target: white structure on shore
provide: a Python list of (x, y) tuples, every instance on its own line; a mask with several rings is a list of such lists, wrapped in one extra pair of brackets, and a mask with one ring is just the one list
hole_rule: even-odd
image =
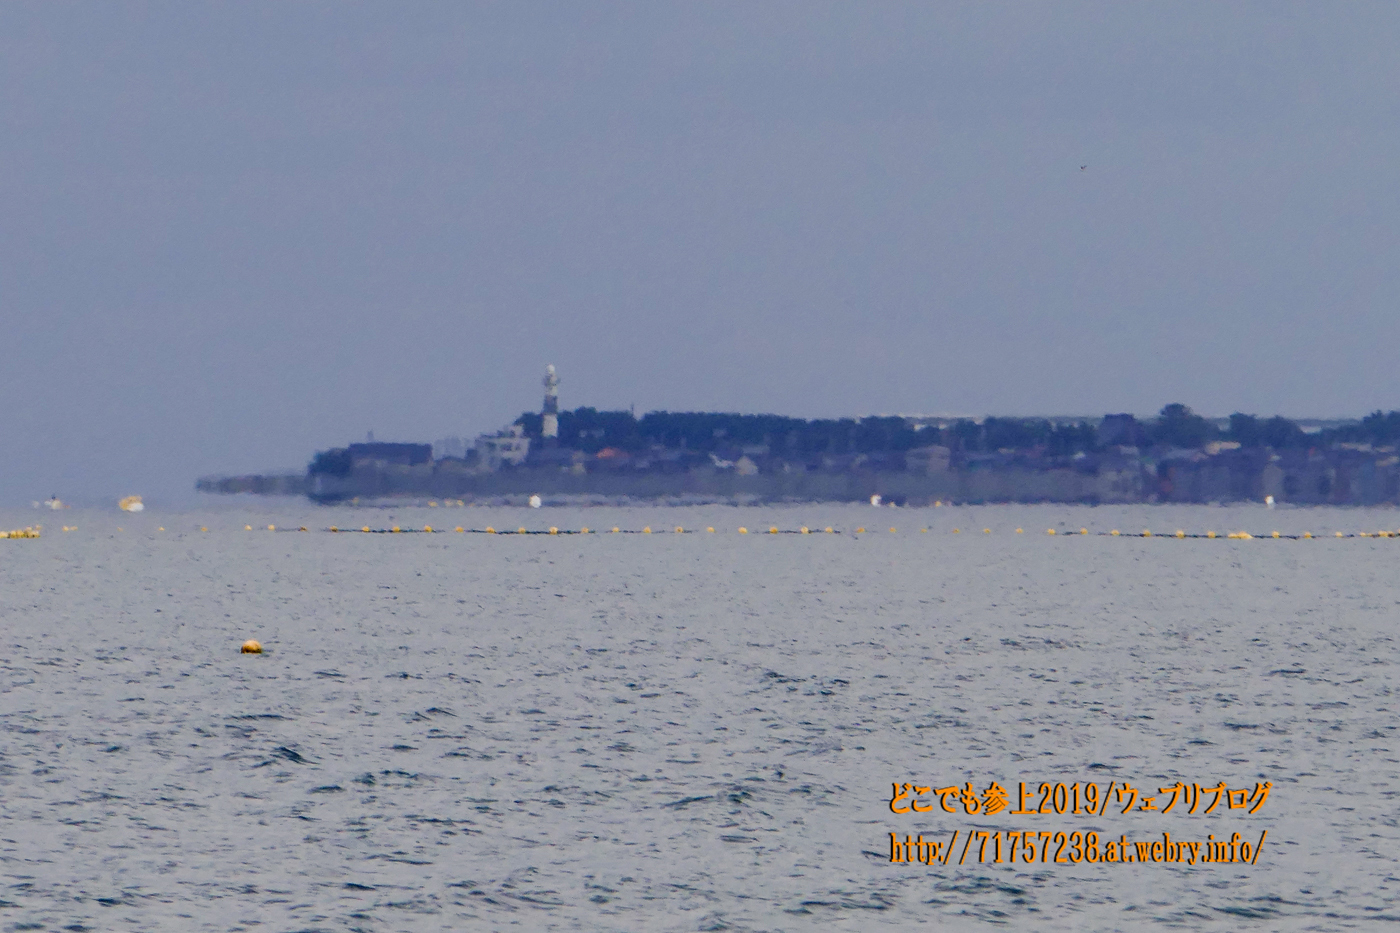
[(558, 391), (559, 379), (556, 374), (554, 364), (549, 364), (546, 369), (546, 373), (543, 380), (545, 391), (542, 413), (541, 437), (546, 444), (557, 441), (558, 433)]

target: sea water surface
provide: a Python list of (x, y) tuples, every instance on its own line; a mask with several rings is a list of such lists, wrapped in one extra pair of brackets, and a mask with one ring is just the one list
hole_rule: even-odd
[[(296, 505), (182, 513), (0, 512), (0, 528), (45, 522), (41, 539), (0, 541), (0, 930), (772, 930), (910, 928), (1343, 930), (1397, 922), (1396, 629), (1400, 618), (1400, 538), (1332, 536), (1400, 528), (1395, 510), (1022, 506), (897, 509), (845, 506), (541, 509), (331, 509)], [(1094, 833), (1107, 840), (1266, 840), (1252, 862), (1110, 864), (1038, 849), (1014, 862), (963, 844), (972, 832)], [(1009, 811), (968, 813), (962, 797), (914, 796), (923, 812), (892, 813), (893, 785), (986, 789), (994, 781), (1011, 792)], [(1042, 784), (1095, 785), (1108, 809), (1011, 815), (1022, 782), (1039, 810)], [(1257, 790), (1272, 786), (1257, 812), (1225, 802), (1164, 812), (1173, 785)], [(892, 863), (891, 835), (949, 841), (933, 864)], [(591, 535), (456, 534), (456, 528), (593, 530)], [(1315, 534), (1311, 540), (1223, 538), (1235, 530)], [(328, 526), (439, 530), (433, 534), (326, 533)], [(238, 652), (248, 637), (266, 646), (261, 656)], [(1179, 529), (1219, 539), (1161, 537)]]

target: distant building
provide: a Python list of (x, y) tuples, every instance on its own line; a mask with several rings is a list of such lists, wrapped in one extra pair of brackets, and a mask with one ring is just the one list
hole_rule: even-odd
[(465, 440), (460, 437), (447, 437), (435, 441), (432, 446), (432, 456), (435, 461), (447, 458), (462, 459), (466, 456), (467, 446)]
[(492, 471), (499, 470), (505, 464), (516, 466), (524, 462), (529, 454), (530, 440), (525, 434), (524, 429), (521, 425), (510, 425), (493, 434), (484, 434), (476, 438), (474, 445), (479, 461)]
[(908, 450), (905, 454), (906, 468), (912, 472), (925, 474), (934, 473), (943, 473), (948, 471), (951, 459), (951, 451), (947, 446), (931, 445)]
[(350, 463), (369, 461), (396, 465), (413, 466), (432, 462), (432, 446), (427, 444), (369, 442), (349, 445), (347, 450)]

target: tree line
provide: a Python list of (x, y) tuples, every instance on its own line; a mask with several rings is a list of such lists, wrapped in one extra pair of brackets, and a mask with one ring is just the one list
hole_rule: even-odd
[[(1067, 423), (1035, 418), (988, 417), (980, 422), (963, 418), (944, 427), (918, 425), (898, 416), (808, 420), (777, 415), (654, 411), (637, 418), (630, 411), (600, 411), (587, 406), (559, 413), (560, 446), (595, 454), (607, 448), (633, 452), (657, 446), (715, 453), (761, 444), (772, 454), (796, 457), (903, 451), (936, 444), (967, 453), (1036, 450), (1055, 457), (1097, 452), (1107, 446), (1200, 448), (1214, 441), (1235, 442), (1246, 448), (1326, 448), (1338, 443), (1368, 443), (1381, 447), (1400, 443), (1400, 411), (1374, 412), (1357, 422), (1310, 434), (1282, 415), (1265, 418), (1237, 411), (1223, 428), (1180, 403), (1167, 404), (1154, 419), (1139, 420), (1130, 415), (1107, 415), (1102, 425), (1092, 420)], [(540, 438), (542, 418), (539, 413), (525, 413), (516, 421), (530, 437)]]

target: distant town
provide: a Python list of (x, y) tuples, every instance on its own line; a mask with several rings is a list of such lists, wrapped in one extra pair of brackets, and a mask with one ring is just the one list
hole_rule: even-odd
[(893, 504), (921, 505), (939, 502), (1223, 502), (1249, 500), (1304, 504), (1375, 504), (1400, 502), (1400, 411), (1376, 412), (1354, 421), (1302, 421), (1237, 413), (1225, 418), (1203, 417), (1179, 402), (1167, 405), (1152, 419), (1122, 413), (1070, 418), (887, 416), (808, 420), (775, 415), (654, 411), (637, 418), (631, 411), (560, 410), (558, 377), (552, 365), (546, 370), (542, 408), (472, 442), (450, 437), (434, 443), (357, 442), (316, 454), (304, 475), (205, 477), (195, 485), (202, 492), (301, 495), (325, 503), (436, 499), (505, 502), (532, 495), (559, 502), (650, 500), (685, 502), (862, 501), (874, 496)]

